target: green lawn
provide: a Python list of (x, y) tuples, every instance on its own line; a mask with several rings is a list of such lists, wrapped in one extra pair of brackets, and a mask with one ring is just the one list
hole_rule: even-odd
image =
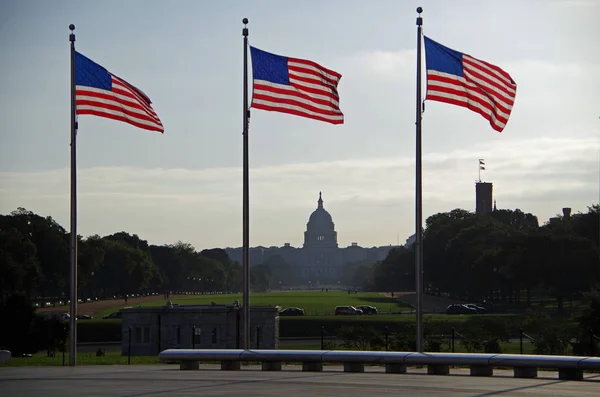
[[(35, 354), (30, 357), (13, 357), (6, 363), (0, 365), (0, 367), (33, 366), (59, 366), (63, 365), (63, 357), (62, 352), (57, 352), (54, 357), (48, 357), (46, 352), (41, 352)], [(128, 364), (128, 356), (122, 356), (120, 351), (107, 351), (105, 356), (96, 357), (96, 353), (77, 353), (77, 365), (117, 365)], [(131, 356), (131, 365), (150, 364), (159, 364), (158, 356)], [(69, 364), (68, 351), (64, 358), (65, 366)]]
[[(251, 305), (278, 306), (282, 309), (289, 307), (299, 307), (305, 310), (307, 315), (332, 315), (335, 307), (343, 305), (369, 305), (377, 307), (381, 313), (389, 313), (410, 310), (409, 306), (394, 298), (388, 298), (377, 292), (350, 294), (344, 291), (335, 291), (323, 292), (319, 291), (292, 291), (284, 292), (252, 293), (250, 297)], [(189, 305), (210, 304), (214, 302), (218, 304), (231, 304), (236, 300), (241, 302), (242, 298), (240, 294), (224, 294), (220, 295), (199, 295), (177, 296), (170, 300), (174, 304)], [(104, 309), (94, 314), (94, 318), (100, 318), (128, 305), (123, 305), (117, 308)], [(165, 299), (157, 299), (156, 301), (144, 303), (140, 306), (161, 306), (165, 304)]]

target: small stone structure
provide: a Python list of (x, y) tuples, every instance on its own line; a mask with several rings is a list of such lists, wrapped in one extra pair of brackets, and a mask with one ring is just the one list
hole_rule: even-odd
[(0, 363), (6, 363), (11, 357), (11, 352), (7, 350), (0, 350)]
[[(237, 305), (168, 305), (160, 307), (137, 307), (122, 309), (122, 354), (127, 355), (131, 349), (131, 356), (147, 356), (156, 355), (166, 349), (232, 349), (241, 348), (243, 343), (243, 311), (241, 306)], [(250, 343), (252, 348), (267, 349), (279, 349), (279, 306), (250, 306)]]

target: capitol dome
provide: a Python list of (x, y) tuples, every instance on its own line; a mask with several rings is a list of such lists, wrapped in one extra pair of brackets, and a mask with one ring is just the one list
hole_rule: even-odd
[(312, 247), (316, 246), (321, 247), (337, 247), (337, 234), (331, 215), (324, 208), (321, 193), (319, 191), (319, 196), (317, 209), (310, 215), (305, 234), (304, 247)]
[(310, 225), (317, 225), (322, 226), (328, 225), (332, 223), (332, 218), (328, 211), (323, 208), (323, 201), (321, 196), (321, 192), (319, 192), (319, 196), (318, 205), (317, 209), (310, 215), (308, 225), (310, 228)]

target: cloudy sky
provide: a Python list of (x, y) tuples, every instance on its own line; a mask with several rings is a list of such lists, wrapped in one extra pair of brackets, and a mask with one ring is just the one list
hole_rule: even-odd
[(482, 117), (461, 107), (428, 101), (423, 121), (423, 216), (459, 208), (474, 210), (478, 158), (484, 158), (488, 166), (481, 179), (492, 183), (499, 208), (518, 209), (536, 214), (542, 224), (569, 205), (576, 213), (599, 201), (600, 117), (600, 0), (531, 1), (375, 1), (309, 0), (301, 2), (263, 1), (76, 1), (9, 0), (0, 3), (0, 214), (22, 207), (55, 219), (69, 229), (70, 100), (69, 23), (76, 24), (77, 50), (148, 93), (166, 129), (163, 135), (107, 119), (81, 115), (78, 138), (78, 233), (84, 236), (126, 231), (158, 244), (188, 241), (198, 249), (242, 245), (242, 17), (249, 18), (250, 44), (269, 52), (313, 60), (344, 75), (338, 87), (346, 123), (337, 126), (285, 114), (253, 110), (250, 128), (250, 245), (301, 245), (306, 223), (321, 190), (326, 208), (333, 215), (341, 247), (357, 241), (363, 247), (401, 243), (414, 232), (416, 6), (424, 7), (424, 33), (442, 44), (504, 68), (519, 85), (513, 112), (504, 133), (496, 133)]

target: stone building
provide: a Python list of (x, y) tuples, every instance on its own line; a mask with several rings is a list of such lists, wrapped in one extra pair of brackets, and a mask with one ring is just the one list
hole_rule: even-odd
[[(337, 282), (341, 279), (343, 264), (362, 261), (376, 262), (384, 259), (392, 248), (399, 247), (391, 245), (367, 248), (359, 246), (356, 242), (345, 248), (338, 247), (337, 234), (332, 217), (325, 208), (321, 192), (319, 192), (317, 207), (310, 215), (304, 234), (304, 242), (302, 247), (294, 247), (287, 243), (280, 247), (276, 246), (268, 247), (250, 247), (249, 252), (250, 265), (257, 265), (263, 263), (271, 256), (278, 255), (293, 267), (297, 278), (304, 280), (314, 280), (314, 282)], [(230, 258), (242, 264), (242, 247), (225, 249)]]
[[(131, 356), (151, 356), (170, 348), (219, 348), (224, 349), (241, 348), (243, 337), (243, 312), (240, 305), (218, 305), (169, 305), (161, 307), (137, 307), (123, 309), (122, 326), (122, 354), (128, 355), (130, 335), (131, 335)], [(250, 306), (250, 314), (251, 333), (250, 338), (252, 348), (271, 349), (279, 349), (279, 306)]]

